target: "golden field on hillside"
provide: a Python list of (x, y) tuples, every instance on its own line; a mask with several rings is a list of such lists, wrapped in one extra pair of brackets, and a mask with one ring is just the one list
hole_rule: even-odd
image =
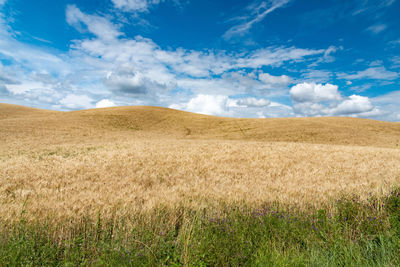
[(355, 194), (363, 199), (384, 194), (392, 187), (400, 184), (400, 123), (393, 123), (351, 118), (293, 118), (271, 119), (237, 119), (208, 116), (156, 107), (124, 107), (67, 112), (47, 111), (0, 103), (0, 216), (2, 220), (11, 221), (17, 219), (25, 204), (28, 218), (51, 217), (55, 219), (79, 217), (87, 214), (96, 216), (99, 211), (104, 215), (117, 213), (123, 215), (152, 209), (160, 206), (173, 208), (185, 206), (196, 208), (214, 207), (239, 203), (250, 206), (256, 206), (275, 201), (304, 208), (326, 205), (342, 195)]

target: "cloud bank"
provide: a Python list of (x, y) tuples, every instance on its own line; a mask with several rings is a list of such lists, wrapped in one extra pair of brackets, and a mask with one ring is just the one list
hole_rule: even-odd
[[(293, 45), (267, 46), (255, 49), (232, 52), (212, 49), (192, 50), (179, 47), (174, 49), (162, 47), (151, 39), (138, 35), (132, 38), (126, 36), (121, 25), (112, 21), (112, 17), (85, 13), (77, 5), (68, 5), (65, 11), (67, 24), (84, 37), (72, 41), (68, 51), (62, 52), (41, 48), (18, 41), (3, 16), (0, 16), (0, 55), (10, 63), (6, 65), (0, 64), (0, 101), (64, 110), (109, 107), (119, 105), (158, 105), (211, 115), (242, 117), (335, 116), (355, 116), (398, 120), (400, 112), (395, 102), (397, 98), (383, 96), (372, 98), (351, 93), (346, 96), (341, 89), (340, 83), (331, 82), (332, 77), (336, 77), (349, 87), (361, 80), (393, 82), (400, 78), (397, 70), (384, 67), (380, 61), (365, 69), (351, 72), (339, 72), (317, 69), (318, 65), (333, 62), (335, 54), (343, 48), (332, 46), (324, 48), (301, 48)], [(255, 11), (248, 16), (247, 21), (237, 25), (246, 31), (276, 9), (286, 6), (290, 1), (276, 1), (253, 2)], [(114, 0), (115, 8), (135, 12), (144, 12), (161, 1), (142, 1)], [(392, 64), (397, 64), (395, 56)], [(395, 91), (389, 95), (397, 96)]]

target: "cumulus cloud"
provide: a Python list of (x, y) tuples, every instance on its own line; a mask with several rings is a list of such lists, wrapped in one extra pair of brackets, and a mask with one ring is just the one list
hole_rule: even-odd
[(239, 98), (233, 98), (223, 95), (211, 95), (199, 94), (183, 103), (171, 105), (168, 107), (202, 114), (221, 116), (238, 117), (275, 117), (283, 114), (288, 114), (288, 110), (291, 111), (290, 107), (277, 103), (272, 102), (268, 99), (251, 97)]
[(326, 116), (341, 115), (360, 116), (365, 115), (366, 112), (370, 112), (374, 110), (374, 107), (369, 98), (367, 97), (356, 95), (352, 95), (348, 97), (343, 97), (338, 90), (338, 86), (330, 84), (301, 83), (294, 86), (290, 89), (290, 94), (294, 105), (293, 106), (295, 112), (307, 116)]
[(395, 121), (400, 121), (400, 90), (398, 90), (386, 94), (384, 95), (378, 96), (371, 99), (372, 103), (380, 110), (380, 112), (376, 114), (372, 114), (372, 116), (367, 116), (370, 117), (374, 117), (378, 119), (388, 120)]
[(356, 72), (351, 74), (343, 73), (338, 73), (337, 76), (340, 79), (354, 80), (361, 79), (367, 79), (388, 80), (394, 80), (398, 78), (399, 74), (396, 72), (391, 71), (387, 70), (384, 66), (381, 66), (377, 67), (372, 67), (365, 70)]
[(267, 84), (278, 85), (287, 85), (292, 82), (292, 80), (289, 76), (285, 75), (278, 76), (274, 76), (267, 73), (260, 73), (259, 75), (259, 79), (263, 82)]
[(230, 104), (230, 112), (234, 115), (231, 115), (235, 117), (248, 118), (261, 118), (290, 117), (294, 116), (292, 107), (279, 103), (271, 101), (267, 99), (250, 97), (248, 98), (236, 99), (232, 99), (232, 102)]
[(68, 94), (67, 96), (60, 100), (60, 104), (64, 107), (68, 109), (84, 109), (91, 108), (94, 106), (92, 105), (93, 99), (86, 95), (82, 95)]
[(237, 99), (239, 100), (233, 101), (234, 104), (238, 106), (251, 107), (265, 107), (270, 105), (271, 103), (272, 102), (266, 99), (259, 99), (252, 97), (248, 97), (250, 98)]
[(350, 95), (349, 98), (340, 103), (337, 107), (332, 110), (332, 114), (343, 115), (362, 113), (371, 111), (374, 107), (371, 102), (369, 98), (357, 95)]
[(148, 82), (144, 76), (144, 75), (138, 72), (137, 73), (131, 72), (121, 71), (118, 73), (114, 73), (112, 72), (108, 73), (105, 83), (111, 90), (118, 91), (123, 93), (134, 94), (146, 94), (148, 86), (145, 84)]
[(294, 86), (290, 89), (290, 94), (292, 99), (296, 102), (317, 102), (332, 101), (336, 101), (341, 99), (341, 95), (338, 91), (338, 86), (330, 84), (324, 84), (308, 83), (304, 83), (298, 84)]
[(98, 108), (104, 108), (111, 107), (115, 107), (116, 105), (115, 103), (108, 99), (104, 99), (96, 103), (95, 107)]
[(189, 102), (182, 104), (173, 104), (168, 107), (176, 109), (185, 110), (191, 112), (209, 115), (224, 116), (228, 116), (229, 114), (228, 108), (229, 98), (223, 95), (208, 95), (200, 94), (195, 97), (189, 100)]
[(170, 108), (178, 109), (198, 113), (210, 115), (234, 117), (247, 118), (281, 117), (283, 116), (287, 117), (294, 116), (293, 109), (289, 106), (285, 105), (262, 98), (250, 97), (234, 98), (223, 95), (207, 95), (201, 94), (193, 97), (182, 103), (170, 105)]

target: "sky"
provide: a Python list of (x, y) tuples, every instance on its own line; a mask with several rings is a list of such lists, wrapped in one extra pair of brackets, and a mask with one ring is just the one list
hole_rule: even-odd
[(323, 116), (347, 116), (400, 122), (400, 0), (250, 0), (75, 0), (0, 0), (0, 102), (64, 111), (117, 106), (138, 105), (160, 106), (218, 116), (250, 118)]

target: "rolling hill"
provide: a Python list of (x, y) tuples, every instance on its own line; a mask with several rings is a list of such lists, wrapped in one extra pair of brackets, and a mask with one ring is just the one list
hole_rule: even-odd
[(66, 112), (48, 111), (0, 103), (0, 217), (11, 221), (19, 216), (27, 197), (30, 201), (28, 216), (31, 220), (45, 215), (54, 218), (66, 218), (87, 215), (95, 217), (98, 210), (111, 216), (115, 209), (128, 214), (164, 206), (172, 208), (187, 206), (195, 208), (234, 205), (241, 203), (254, 207), (275, 201), (304, 208), (311, 206), (327, 205), (343, 194), (355, 194), (364, 200), (371, 195), (381, 196), (388, 192), (392, 186), (400, 185), (400, 123), (395, 123), (353, 118), (301, 118), (245, 119), (226, 118), (196, 114), (166, 108), (142, 106), (95, 109)]
[(53, 114), (59, 112), (55, 111), (51, 111), (47, 110), (28, 107), (17, 105), (10, 104), (0, 103), (0, 120), (2, 119), (6, 119), (26, 117), (45, 115)]
[(227, 118), (203, 115), (160, 107), (142, 106), (105, 108), (65, 112), (49, 111), (8, 104), (0, 104), (0, 138), (7, 142), (16, 137), (22, 141), (39, 135), (44, 143), (47, 137), (52, 141), (56, 141), (63, 136), (63, 141), (67, 141), (69, 137), (83, 139), (87, 137), (94, 138), (105, 138), (117, 134), (128, 136), (164, 138), (193, 139), (242, 140), (291, 142), (327, 144), (373, 146), (397, 148), (400, 144), (400, 123), (378, 121), (365, 119), (341, 117), (299, 118), (283, 118), (249, 119)]

